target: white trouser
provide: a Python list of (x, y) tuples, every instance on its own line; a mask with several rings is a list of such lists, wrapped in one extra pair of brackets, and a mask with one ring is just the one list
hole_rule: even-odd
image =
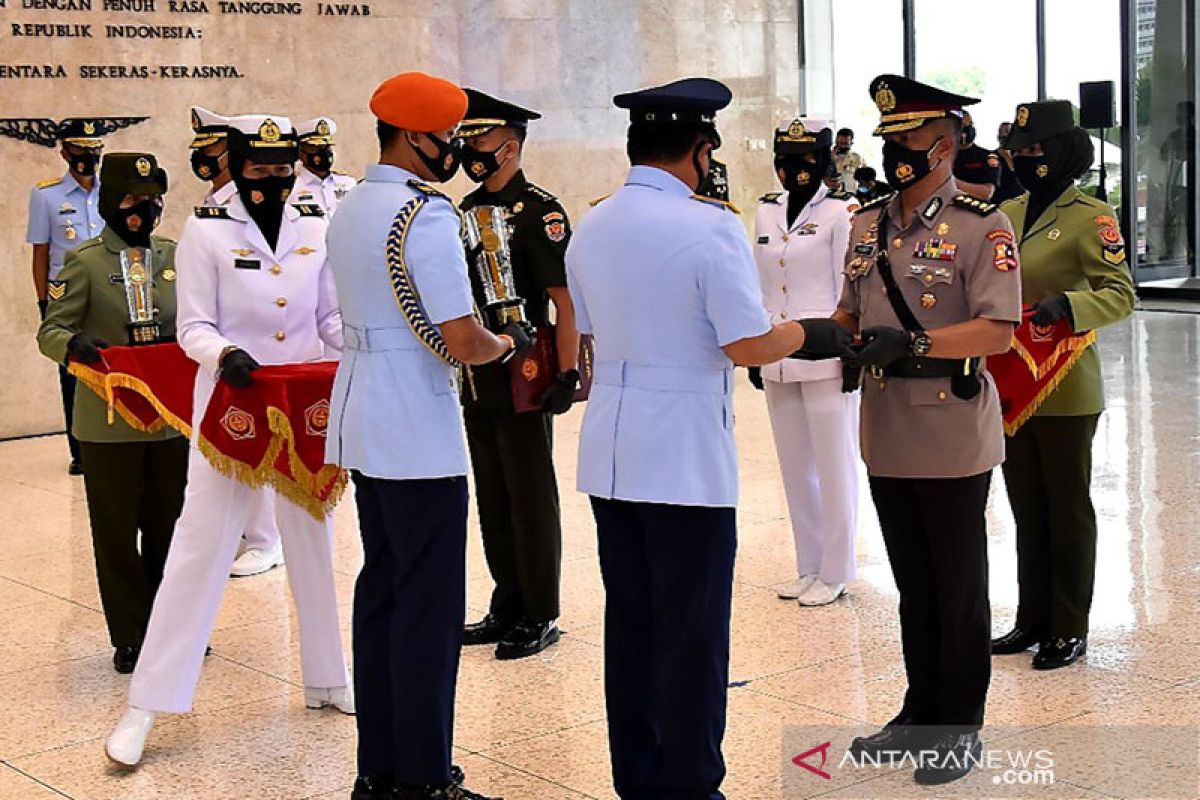
[[(254, 501), (260, 492), (216, 471), (195, 447), (191, 447), (184, 507), (175, 529), (160, 588), (155, 599), (146, 636), (130, 688), (130, 705), (144, 710), (183, 713), (191, 709), (201, 667), (234, 557)], [(307, 687), (332, 688), (350, 684), (343, 651), (332, 566), (332, 519), (321, 522), (284, 497), (276, 497), (275, 509), (287, 564), (287, 573), (298, 616), (303, 679)]]
[(783, 383), (764, 380), (764, 388), (791, 519), (796, 550), (798, 577), (815, 574), (827, 583), (848, 583), (856, 577), (855, 545), (858, 501), (858, 395), (842, 393), (840, 378)]
[(270, 487), (265, 486), (256, 491), (252, 503), (252, 508), (243, 535), (244, 541), (240, 552), (253, 549), (263, 551), (272, 551), (280, 544), (280, 534), (276, 519), (276, 492)]

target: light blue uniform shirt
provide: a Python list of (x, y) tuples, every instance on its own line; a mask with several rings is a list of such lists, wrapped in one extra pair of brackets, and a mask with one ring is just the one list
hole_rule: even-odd
[(580, 331), (595, 336), (596, 372), (581, 431), (577, 489), (597, 497), (668, 504), (721, 507), (736, 506), (738, 485), (732, 398), (732, 363), (720, 348), (741, 339), (767, 334), (771, 326), (763, 306), (758, 273), (746, 235), (736, 216), (726, 208), (692, 198), (692, 191), (674, 176), (654, 167), (634, 166), (624, 186), (590, 212), (575, 231), (566, 255), (568, 282)]
[[(385, 245), (398, 210), (420, 193), (406, 183), (418, 177), (396, 166), (370, 165), (363, 181), (347, 194), (328, 226), (328, 255), (341, 308), (345, 345), (333, 385), (326, 460), (380, 479), (422, 479), (465, 475), (468, 466), (458, 399), (456, 370), (431, 353), (412, 333), (397, 304), (385, 256)], [(407, 264), (429, 321), (434, 325), (473, 314), (473, 304), (457, 212), (447, 199), (432, 198), (412, 221), (404, 247)]]
[(98, 177), (91, 192), (86, 192), (69, 172), (58, 183), (44, 188), (34, 187), (30, 192), (27, 237), (28, 244), (50, 244), (49, 279), (56, 279), (62, 268), (66, 254), (87, 240), (99, 236), (105, 225), (98, 211), (99, 183)]

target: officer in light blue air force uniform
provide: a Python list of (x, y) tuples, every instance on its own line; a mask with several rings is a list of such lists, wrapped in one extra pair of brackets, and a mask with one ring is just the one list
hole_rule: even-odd
[(720, 145), (714, 114), (732, 100), (728, 88), (714, 80), (694, 78), (613, 98), (631, 114), (628, 147), (632, 167), (624, 186), (592, 210), (575, 232), (567, 253), (568, 282), (581, 332), (595, 334), (596, 376), (582, 426), (577, 488), (591, 495), (606, 593), (606, 697), (615, 789), (622, 799), (650, 797), (718, 798), (725, 770), (720, 748), (725, 722), (730, 603), (736, 536), (737, 483), (732, 366), (767, 364), (793, 353), (805, 358), (849, 355), (850, 336), (827, 319), (771, 323), (763, 307), (757, 269), (742, 225), (724, 203), (693, 194), (709, 173), (713, 150)]

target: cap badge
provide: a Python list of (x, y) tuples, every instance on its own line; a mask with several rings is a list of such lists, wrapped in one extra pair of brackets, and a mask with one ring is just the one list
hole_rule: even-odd
[(144, 178), (150, 175), (152, 167), (150, 161), (142, 156), (135, 163), (135, 167), (139, 176)]
[(201, 121), (197, 112), (193, 109), (191, 112), (191, 126), (194, 131), (199, 131), (201, 125)]
[(330, 126), (326, 120), (322, 119), (317, 123), (316, 130), (316, 134), (320, 136), (326, 136), (330, 135)]
[(881, 113), (887, 114), (895, 110), (897, 104), (897, 100), (895, 94), (886, 83), (881, 83), (878, 88), (875, 94), (875, 101)]
[(1049, 168), (1047, 164), (1042, 164), (1037, 167), (1035, 171), (1037, 176), (1041, 178), (1046, 177), (1049, 173)]
[(279, 141), (281, 137), (281, 131), (277, 123), (268, 118), (261, 125), (258, 132), (259, 138), (265, 143), (275, 143)]
[(84, 133), (88, 135), (94, 135), (96, 131), (96, 127), (94, 123), (89, 121), (84, 123), (83, 128)]
[(807, 132), (802, 120), (796, 119), (791, 122), (788, 128), (787, 133), (789, 137), (796, 138), (804, 136)]
[(1027, 106), (1020, 106), (1017, 111), (1016, 118), (1016, 125), (1019, 127), (1024, 127), (1028, 124), (1029, 118), (1029, 110)]

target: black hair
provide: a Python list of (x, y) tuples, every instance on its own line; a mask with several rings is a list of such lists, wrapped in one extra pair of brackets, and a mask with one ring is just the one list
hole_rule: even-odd
[(528, 135), (528, 130), (526, 126), (508, 126), (519, 144), (523, 147)]
[(377, 120), (376, 130), (381, 152), (388, 150), (395, 142), (401, 134), (401, 129), (394, 126), (381, 120)]
[(841, 128), (836, 132), (836, 137), (844, 137), (854, 138), (854, 131), (849, 128)]
[(692, 153), (697, 143), (701, 141), (715, 141), (711, 131), (690, 125), (641, 125), (633, 124), (629, 126), (626, 151), (631, 164), (660, 163), (669, 163), (685, 157)]
[(877, 173), (875, 169), (871, 167), (862, 167), (855, 170), (853, 174), (853, 178), (856, 182), (873, 181), (877, 179)]

